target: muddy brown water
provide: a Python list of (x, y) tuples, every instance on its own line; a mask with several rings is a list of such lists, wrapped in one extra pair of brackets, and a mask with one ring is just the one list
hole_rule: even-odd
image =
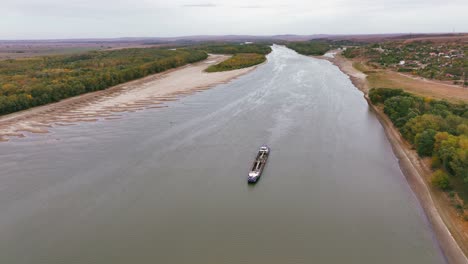
[[(166, 103), (170, 107), (125, 114), (121, 120), (110, 120), (53, 128), (51, 133), (31, 136), (0, 144), (0, 263), (262, 263), (445, 263), (426, 218), (403, 176), (381, 125), (370, 111), (361, 93), (353, 86), (348, 77), (327, 61), (304, 57), (282, 46), (275, 46), (266, 63), (241, 78), (180, 100)], [(272, 150), (263, 176), (255, 186), (247, 186), (247, 174), (258, 147), (267, 143)]]

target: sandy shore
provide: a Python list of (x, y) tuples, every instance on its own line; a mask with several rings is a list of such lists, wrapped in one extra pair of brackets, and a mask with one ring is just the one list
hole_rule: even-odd
[(368, 94), (369, 86), (366, 79), (366, 75), (353, 67), (351, 61), (343, 57), (338, 54), (332, 57), (317, 57), (323, 59), (327, 59), (333, 63), (349, 76), (355, 86), (359, 88), (364, 94), (370, 108), (376, 115), (383, 126), (386, 134), (392, 146), (394, 152), (399, 161), (400, 167), (412, 189), (416, 195), (432, 227), (441, 249), (449, 263), (468, 263), (468, 258), (464, 255), (468, 248), (467, 239), (467, 235), (464, 231), (457, 216), (452, 214), (450, 206), (442, 196), (440, 191), (434, 190), (431, 186), (429, 182), (431, 171), (412, 148), (409, 143), (404, 140), (401, 135), (381, 109), (373, 105), (368, 98)]
[(207, 73), (203, 71), (209, 66), (220, 62), (230, 57), (223, 55), (210, 55), (207, 60), (146, 77), (109, 88), (105, 90), (94, 92), (63, 100), (59, 102), (34, 108), (0, 117), (0, 141), (7, 141), (12, 137), (25, 137), (25, 132), (38, 133), (47, 133), (49, 128), (54, 126), (67, 125), (79, 122), (87, 122), (105, 119), (115, 119), (120, 117), (118, 113), (129, 112), (151, 108), (165, 107), (164, 102), (177, 100), (179, 97), (205, 90), (215, 85), (227, 82), (254, 69), (255, 67), (223, 72)]

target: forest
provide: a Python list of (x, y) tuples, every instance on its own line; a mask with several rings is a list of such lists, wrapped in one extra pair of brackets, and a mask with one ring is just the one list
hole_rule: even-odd
[(194, 62), (202, 60), (207, 58), (207, 53), (202, 50), (188, 49), (173, 50), (154, 48), (133, 48), (127, 49), (100, 51), (93, 51), (81, 54), (37, 57), (32, 58), (0, 61), (0, 114), (6, 114), (58, 101), (70, 97), (94, 91), (106, 89), (112, 86)]
[(468, 105), (465, 103), (451, 103), (444, 101), (421, 97), (405, 92), (401, 89), (375, 88), (370, 91), (369, 96), (373, 104), (382, 105), (385, 113), (399, 130), (405, 139), (413, 145), (420, 157), (431, 157), (431, 165), (434, 171), (431, 181), (437, 187), (443, 190), (458, 194), (465, 202), (468, 202)]
[(256, 65), (266, 61), (266, 57), (262, 54), (250, 53), (239, 53), (234, 55), (230, 58), (218, 64), (210, 66), (206, 70), (206, 72), (212, 72), (227, 71), (237, 69), (244, 68)]

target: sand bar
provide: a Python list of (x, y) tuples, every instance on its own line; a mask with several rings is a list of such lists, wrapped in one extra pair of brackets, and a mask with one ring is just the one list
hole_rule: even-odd
[(45, 133), (55, 125), (62, 125), (68, 123), (86, 122), (100, 120), (111, 120), (119, 117), (118, 113), (131, 112), (152, 108), (163, 108), (165, 102), (174, 101), (181, 97), (205, 90), (218, 84), (225, 83), (233, 79), (253, 70), (255, 66), (247, 68), (223, 72), (205, 73), (204, 69), (211, 65), (218, 63), (230, 57), (225, 55), (210, 55), (206, 60), (167, 71), (122, 84), (100, 91), (89, 93), (63, 100), (59, 102), (14, 113), (0, 117), (0, 141), (7, 141), (12, 137), (24, 137), (24, 132)]

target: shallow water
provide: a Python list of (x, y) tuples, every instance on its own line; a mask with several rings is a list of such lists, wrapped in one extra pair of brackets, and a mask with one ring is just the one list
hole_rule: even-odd
[[(428, 223), (400, 170), (380, 124), (348, 77), (327, 61), (305, 57), (283, 47), (275, 46), (266, 63), (239, 79), (169, 104), (168, 108), (126, 114), (122, 119), (79, 124), (75, 126), (54, 128), (51, 134), (33, 136), (0, 144), (0, 263), (270, 263), (444, 263)], [(272, 150), (264, 175), (255, 186), (247, 186), (247, 174), (258, 147), (267, 143)]]

